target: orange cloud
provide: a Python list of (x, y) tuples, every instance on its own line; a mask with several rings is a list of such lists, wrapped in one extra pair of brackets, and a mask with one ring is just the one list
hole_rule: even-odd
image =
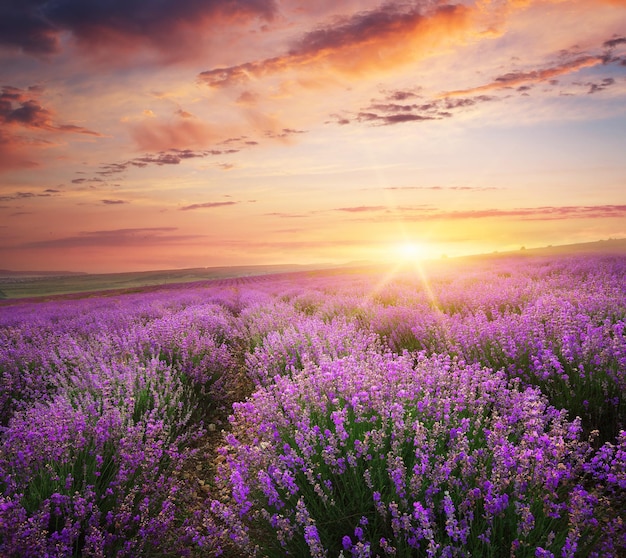
[(33, 159), (33, 149), (51, 147), (54, 143), (48, 139), (53, 134), (77, 134), (101, 137), (99, 133), (83, 127), (72, 124), (58, 122), (54, 111), (44, 106), (39, 99), (44, 90), (38, 86), (32, 86), (26, 89), (5, 85), (0, 90), (0, 153), (0, 172), (18, 168), (28, 168), (38, 166)]
[(471, 9), (461, 5), (443, 5), (424, 15), (418, 6), (407, 9), (386, 5), (378, 9), (361, 13), (339, 20), (333, 25), (309, 32), (293, 45), (287, 54), (234, 66), (204, 71), (199, 76), (200, 81), (212, 87), (222, 87), (245, 82), (252, 78), (257, 78), (293, 69), (316, 68), (322, 71), (334, 70), (340, 73), (352, 75), (373, 71), (383, 71), (410, 62), (451, 41), (458, 41), (470, 31), (473, 23)]

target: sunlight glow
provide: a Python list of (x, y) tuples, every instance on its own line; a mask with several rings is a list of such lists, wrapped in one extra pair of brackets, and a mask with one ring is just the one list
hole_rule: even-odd
[(392, 256), (395, 260), (403, 262), (412, 262), (422, 260), (428, 257), (429, 253), (424, 245), (408, 241), (395, 246)]

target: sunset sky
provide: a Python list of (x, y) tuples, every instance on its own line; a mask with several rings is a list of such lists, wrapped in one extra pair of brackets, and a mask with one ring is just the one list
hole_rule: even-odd
[(248, 264), (339, 262), (399, 257), (408, 243), (418, 255), (436, 257), (626, 237), (626, 0), (472, 0), (390, 2), (341, 0), (4, 0), (0, 5), (0, 269), (105, 272)]

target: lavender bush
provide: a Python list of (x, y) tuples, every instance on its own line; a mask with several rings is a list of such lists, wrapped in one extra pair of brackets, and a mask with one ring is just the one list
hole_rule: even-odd
[(463, 365), (442, 356), (427, 358), (421, 354), (416, 365), (409, 356), (377, 355), (367, 360), (346, 357), (318, 366), (306, 365), (301, 373), (276, 378), (273, 385), (257, 390), (250, 401), (236, 405), (219, 480), (232, 491), (230, 507), (214, 501), (213, 507), (236, 535), (236, 542), (251, 555), (268, 556), (390, 556), (492, 556), (581, 555), (594, 546), (597, 522), (593, 512), (599, 501), (577, 480), (585, 457), (585, 445), (579, 442), (580, 423), (566, 421), (566, 413), (549, 406), (539, 390), (509, 383), (503, 375), (475, 365)]
[(147, 368), (137, 366), (132, 370), (101, 370), (101, 377), (108, 381), (100, 386), (75, 385), (54, 395), (50, 401), (35, 404), (15, 414), (3, 434), (0, 456), (0, 481), (3, 487), (0, 515), (3, 535), (0, 545), (4, 556), (103, 556), (112, 554), (132, 556), (165, 542), (163, 535), (171, 532), (179, 487), (178, 472), (185, 460), (186, 446), (195, 431), (188, 429), (191, 410), (185, 388), (170, 368), (154, 360)]
[(229, 314), (218, 307), (203, 303), (183, 291), (179, 299), (164, 306), (161, 299), (131, 298), (124, 310), (117, 302), (51, 305), (17, 325), (8, 315), (0, 367), (5, 378), (16, 379), (4, 385), (4, 427), (0, 444), (0, 553), (4, 556), (134, 556), (172, 547), (176, 555), (187, 553), (193, 545), (187, 526), (190, 515), (184, 508), (193, 495), (183, 481), (183, 470), (193, 453), (192, 444), (203, 432), (202, 419), (224, 399), (225, 373), (233, 366), (233, 356), (225, 341), (229, 336)]
[(351, 354), (362, 354), (380, 347), (378, 337), (372, 333), (364, 332), (357, 324), (338, 318), (327, 321), (306, 316), (299, 319), (295, 324), (288, 326), (282, 331), (272, 331), (266, 335), (261, 345), (256, 347), (246, 358), (246, 366), (249, 375), (255, 384), (266, 385), (276, 376), (293, 374), (302, 369), (308, 363), (320, 363), (326, 360), (332, 360)]

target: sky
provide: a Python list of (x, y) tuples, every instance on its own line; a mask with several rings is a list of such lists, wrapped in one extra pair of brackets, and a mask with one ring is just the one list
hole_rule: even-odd
[(626, 237), (626, 0), (432, 0), (379, 2), (367, 0), (4, 0), (0, 5), (0, 269), (108, 272), (260, 264), (389, 261), (407, 256), (434, 258)]

